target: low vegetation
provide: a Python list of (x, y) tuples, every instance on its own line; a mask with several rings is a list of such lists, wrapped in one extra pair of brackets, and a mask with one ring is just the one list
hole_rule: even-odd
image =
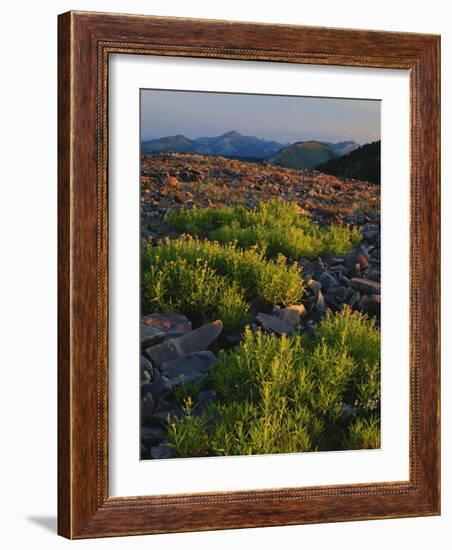
[(241, 345), (232, 350), (220, 352), (218, 363), (212, 369), (208, 385), (217, 392), (218, 401), (207, 406), (203, 415), (198, 414), (200, 405), (196, 402), (198, 387), (193, 392), (187, 388), (177, 396), (187, 415), (181, 420), (169, 419), (169, 442), (178, 457), (218, 455), (235, 455), (301, 452), (305, 451), (378, 448), (380, 444), (379, 411), (380, 395), (380, 355), (379, 332), (373, 321), (364, 315), (346, 309), (335, 315), (328, 313), (314, 337), (300, 336), (276, 338), (271, 335), (246, 329)]
[(227, 331), (238, 330), (247, 320), (248, 302), (254, 299), (270, 304), (278, 304), (283, 306), (299, 302), (303, 294), (303, 284), (300, 268), (295, 264), (289, 265), (284, 257), (279, 256), (273, 260), (266, 260), (262, 252), (253, 247), (248, 250), (239, 249), (232, 243), (224, 244), (185, 236), (175, 240), (164, 239), (155, 246), (149, 245), (142, 250), (142, 295), (144, 305), (156, 311), (172, 311), (206, 319), (221, 319)]
[(328, 254), (345, 254), (352, 250), (361, 240), (361, 234), (359, 229), (337, 224), (324, 228), (319, 227), (310, 217), (301, 213), (296, 203), (274, 200), (261, 203), (254, 209), (236, 205), (220, 208), (207, 208), (177, 209), (169, 211), (166, 222), (180, 232), (211, 239), (223, 243), (234, 243), (239, 247), (246, 249), (255, 247), (268, 257), (273, 258), (280, 254), (293, 259), (312, 258)]

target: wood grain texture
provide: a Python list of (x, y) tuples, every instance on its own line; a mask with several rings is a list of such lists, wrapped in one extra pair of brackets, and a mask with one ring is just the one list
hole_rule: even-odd
[[(59, 534), (73, 538), (216, 529), (439, 514), (439, 244), (439, 169), (439, 37), (430, 35), (352, 30), (125, 15), (70, 12), (59, 16), (59, 387)], [(149, 497), (108, 497), (108, 112), (108, 56), (113, 53), (180, 56), (409, 69), (410, 75), (411, 126), (410, 337), (410, 481), (406, 482)]]

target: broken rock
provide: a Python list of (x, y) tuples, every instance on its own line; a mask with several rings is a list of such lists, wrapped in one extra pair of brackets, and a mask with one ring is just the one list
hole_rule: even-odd
[(166, 362), (179, 358), (194, 352), (206, 350), (213, 341), (218, 337), (222, 330), (223, 325), (220, 319), (211, 323), (205, 325), (195, 330), (177, 338), (173, 338), (166, 340), (162, 343), (146, 350), (147, 355), (150, 357), (155, 366), (159, 366)]
[(199, 379), (201, 381), (207, 374), (211, 365), (216, 361), (215, 355), (210, 351), (202, 351), (200, 352), (195, 352), (174, 360), (167, 361), (160, 366), (160, 370), (164, 376), (168, 377), (172, 385), (177, 385), (177, 381), (181, 378), (181, 382), (193, 382)]
[(276, 317), (263, 313), (258, 313), (256, 319), (265, 329), (270, 330), (275, 333), (279, 335), (288, 335), (293, 333), (294, 331), (293, 327), (285, 323)]
[(351, 281), (353, 287), (358, 290), (364, 293), (368, 293), (372, 292), (380, 294), (381, 284), (378, 282), (369, 279), (357, 278), (352, 278)]
[(279, 312), (279, 316), (282, 321), (287, 324), (293, 327), (297, 327), (299, 325), (301, 318), (306, 317), (307, 313), (304, 305), (300, 304), (301, 305), (292, 305), (287, 307)]
[(143, 350), (151, 346), (158, 344), (164, 340), (166, 336), (166, 333), (154, 327), (148, 325), (144, 323), (141, 323), (140, 328), (140, 333), (141, 349)]
[(142, 324), (161, 332), (167, 337), (172, 338), (181, 336), (191, 331), (192, 326), (190, 321), (184, 315), (173, 313), (152, 313), (141, 318)]

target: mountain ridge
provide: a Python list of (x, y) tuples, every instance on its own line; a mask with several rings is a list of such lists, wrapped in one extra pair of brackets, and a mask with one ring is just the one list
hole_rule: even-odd
[(320, 164), (340, 157), (336, 152), (331, 145), (327, 143), (314, 140), (296, 142), (280, 150), (267, 160), (270, 164), (295, 169), (312, 169)]
[(217, 136), (191, 139), (179, 134), (177, 135), (142, 141), (141, 145), (143, 153), (173, 152), (195, 153), (207, 155), (229, 156), (243, 158), (258, 158), (263, 159), (273, 154), (278, 150), (285, 146), (278, 142), (255, 137), (256, 136), (245, 136), (234, 130), (233, 130)]
[(304, 146), (309, 148), (311, 144), (320, 144), (316, 147), (322, 149), (330, 149), (334, 154), (318, 156), (314, 153), (314, 161), (307, 160), (298, 167), (314, 167), (315, 165), (346, 153), (360, 146), (352, 140), (347, 140), (335, 143), (312, 140), (284, 144), (273, 140), (268, 140), (252, 136), (245, 136), (235, 130), (231, 130), (218, 136), (208, 136), (192, 139), (180, 134), (142, 141), (141, 146), (142, 153), (153, 153), (174, 152), (221, 156), (246, 159), (267, 160), (271, 163), (273, 158), (279, 152), (295, 145), (308, 144)]

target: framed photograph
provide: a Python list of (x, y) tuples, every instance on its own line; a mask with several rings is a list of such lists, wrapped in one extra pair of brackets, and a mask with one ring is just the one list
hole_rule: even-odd
[(440, 513), (439, 365), (440, 181), (439, 143), (440, 37), (431, 35), (79, 12), (59, 15), (59, 394), (59, 534), (77, 538), (435, 515)]

